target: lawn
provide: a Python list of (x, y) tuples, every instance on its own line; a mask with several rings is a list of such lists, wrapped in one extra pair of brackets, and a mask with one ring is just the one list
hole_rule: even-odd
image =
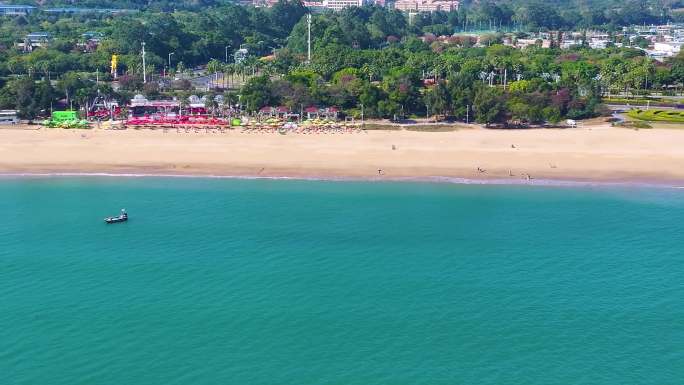
[(684, 111), (676, 110), (660, 110), (656, 109), (646, 110), (636, 109), (632, 109), (626, 114), (632, 118), (647, 121), (673, 122), (676, 123), (684, 123)]

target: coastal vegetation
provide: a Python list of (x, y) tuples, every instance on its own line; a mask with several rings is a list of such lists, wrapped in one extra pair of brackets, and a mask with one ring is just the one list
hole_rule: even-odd
[[(187, 2), (169, 3), (155, 2), (152, 7), (133, 0), (105, 2), (99, 5), (140, 10), (129, 14), (42, 14), (0, 18), (0, 108), (18, 109), (20, 117), (30, 119), (48, 115), (55, 106), (81, 108), (98, 95), (125, 102), (138, 92), (150, 98), (186, 98), (197, 91), (191, 80), (205, 75), (222, 81), (205, 81), (212, 98), (219, 92), (227, 102), (251, 114), (263, 107), (281, 105), (297, 112), (308, 106), (338, 106), (345, 114), (356, 117), (402, 119), (425, 117), (512, 126), (549, 123), (596, 116), (605, 112), (602, 99), (613, 94), (623, 99), (641, 96), (655, 90), (670, 95), (684, 82), (684, 55), (662, 63), (654, 62), (636, 48), (609, 48), (597, 51), (584, 46), (561, 50), (558, 46), (517, 49), (503, 45), (502, 31), (513, 28), (522, 39), (527, 31), (598, 27), (616, 30), (622, 25), (669, 20), (673, 16), (659, 11), (674, 5), (639, 1), (601, 2), (563, 11), (555, 2), (490, 2), (466, 3), (459, 11), (421, 14), (411, 19), (401, 12), (377, 6), (367, 6), (312, 15), (312, 58), (307, 60), (307, 10), (300, 1), (281, 1), (270, 8), (245, 7), (219, 1)], [(45, 31), (52, 37), (48, 46), (25, 52), (16, 46), (29, 32)], [(117, 55), (119, 76), (115, 83), (110, 70), (112, 55)], [(250, 54), (236, 61), (234, 53), (242, 48)], [(146, 65), (144, 70), (140, 54), (143, 41), (146, 49)], [(482, 29), (477, 40), (462, 32)], [(101, 37), (95, 43), (86, 38), (94, 33)]]

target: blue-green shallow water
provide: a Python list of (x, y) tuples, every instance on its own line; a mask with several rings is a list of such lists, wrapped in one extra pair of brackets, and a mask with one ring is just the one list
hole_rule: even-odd
[[(571, 188), (449, 185), (445, 184), (134, 178), (51, 178), (0, 180), (0, 384), (105, 385), (210, 384), (682, 384), (684, 380), (684, 191), (661, 189)], [(102, 216), (116, 214), (120, 207), (128, 208), (132, 219), (126, 224), (104, 225)]]

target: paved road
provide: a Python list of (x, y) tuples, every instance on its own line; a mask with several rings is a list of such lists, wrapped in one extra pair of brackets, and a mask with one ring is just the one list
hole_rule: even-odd
[(656, 106), (638, 105), (616, 104), (606, 104), (612, 111), (619, 112), (624, 112), (628, 111), (633, 108), (644, 109), (659, 109), (666, 110), (664, 109), (671, 110), (676, 109), (675, 107), (667, 106)]
[(612, 117), (620, 121), (624, 121), (626, 119), (624, 114), (631, 109), (636, 108), (644, 110), (647, 109), (672, 110), (676, 109), (675, 107), (661, 106), (653, 106), (637, 105), (615, 104), (606, 104), (612, 112)]

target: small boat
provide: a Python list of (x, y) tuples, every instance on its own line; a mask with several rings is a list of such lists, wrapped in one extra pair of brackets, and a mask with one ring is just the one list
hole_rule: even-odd
[(103, 220), (108, 224), (115, 223), (124, 222), (128, 220), (128, 215), (125, 210), (126, 209), (122, 209), (121, 212), (120, 216), (108, 217)]

